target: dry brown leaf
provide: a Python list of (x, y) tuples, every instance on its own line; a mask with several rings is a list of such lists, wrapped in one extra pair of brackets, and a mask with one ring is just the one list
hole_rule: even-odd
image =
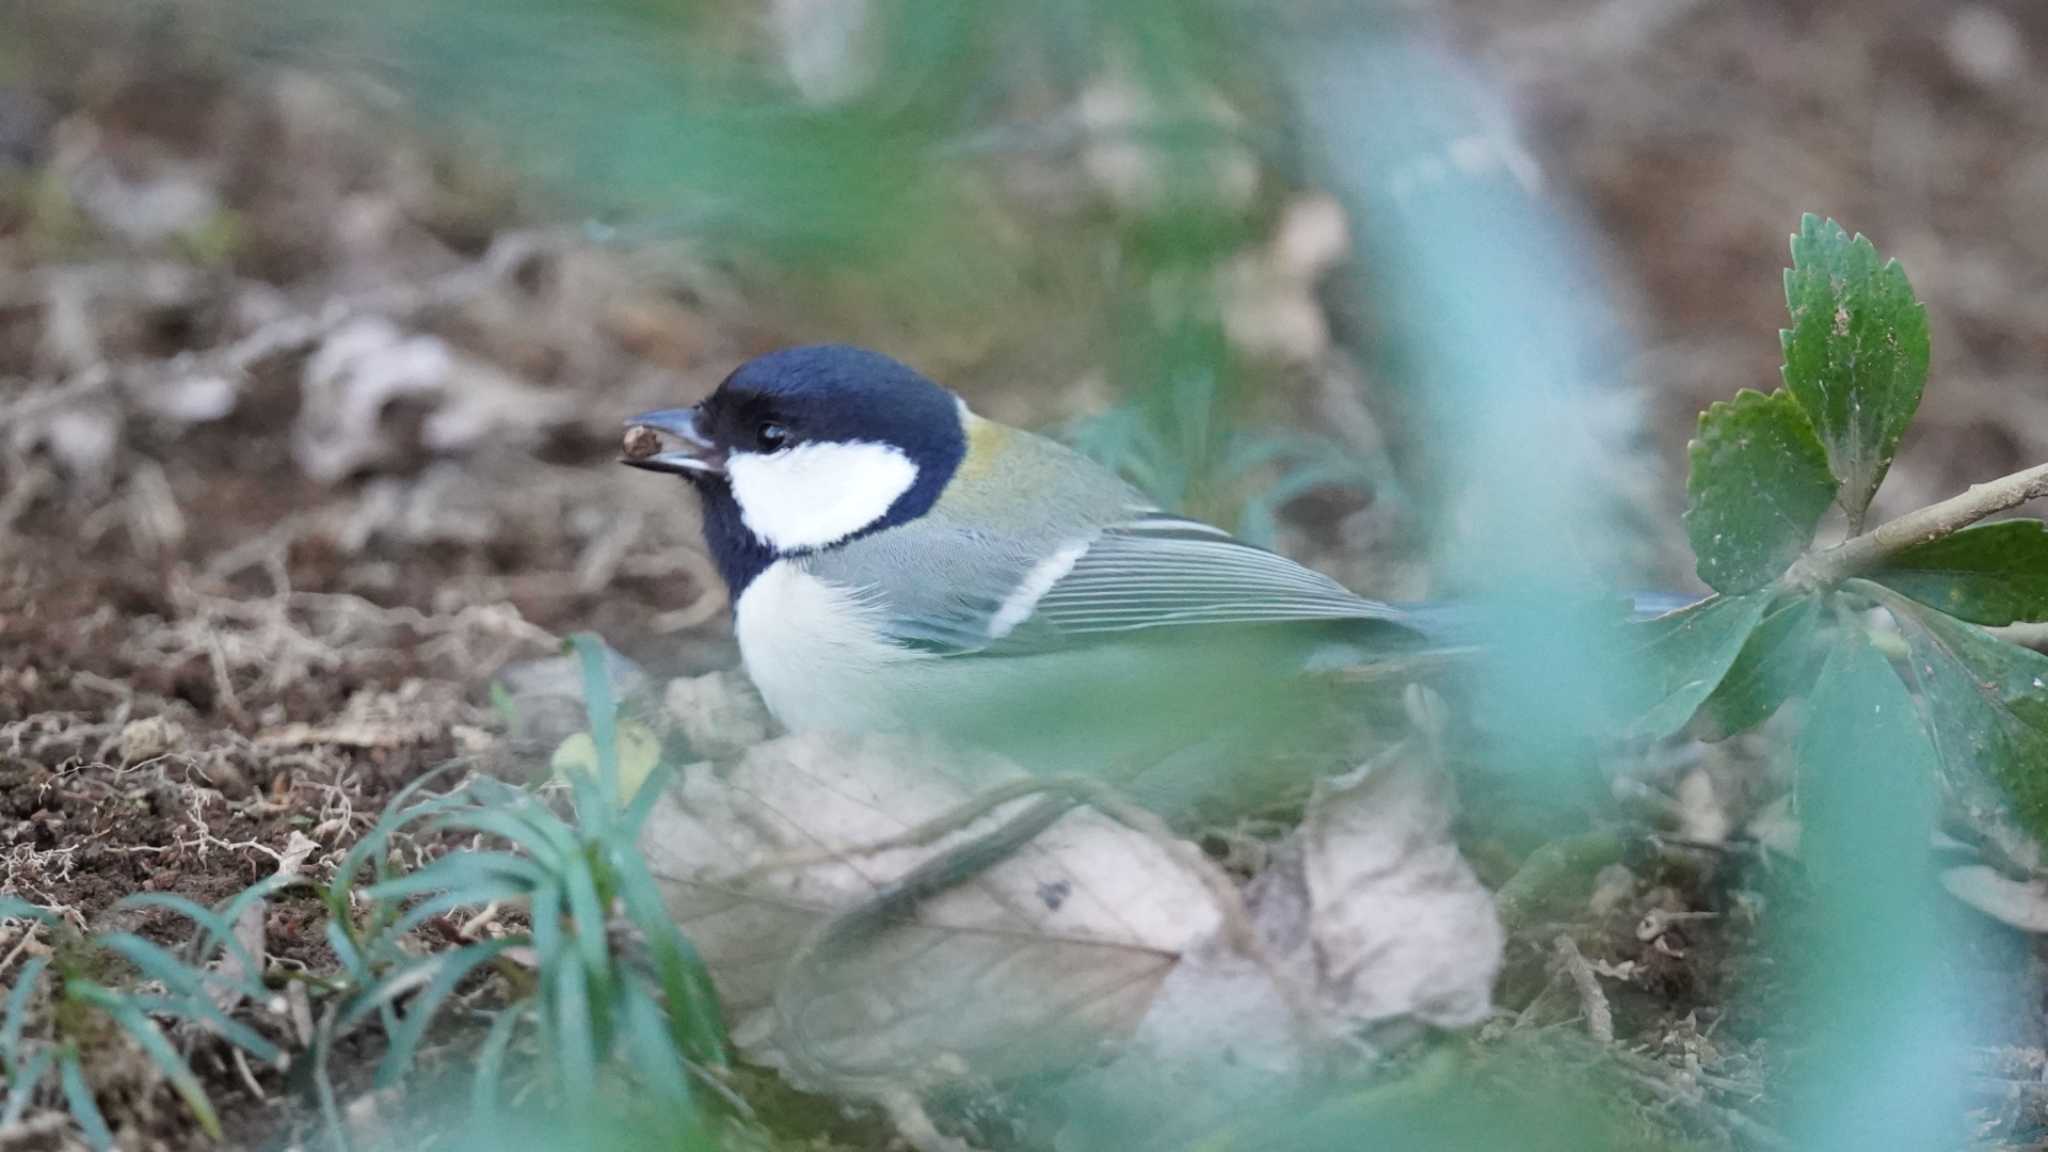
[(1987, 865), (1978, 864), (1947, 868), (1941, 875), (1942, 884), (1952, 896), (1982, 913), (2019, 930), (2036, 934), (2048, 933), (2048, 881), (2039, 878), (2023, 881), (2009, 877)]
[(774, 1004), (787, 967), (829, 917), (859, 907), (918, 868), (970, 843), (1039, 802), (1019, 795), (965, 825), (913, 844), (905, 837), (954, 813), (985, 789), (1029, 780), (1019, 769), (989, 758), (964, 756), (906, 736), (843, 737), (812, 732), (759, 745), (728, 766), (693, 765), (658, 803), (648, 822), (643, 846), (675, 916), (709, 963), (734, 1022), (735, 1040), (759, 1059), (782, 1060), (798, 1027), (805, 1063), (822, 1065), (838, 1087), (864, 1078), (905, 1084), (970, 1068), (991, 1075), (1026, 1071), (1046, 1058), (1128, 1034), (1185, 948), (1213, 934), (1221, 916), (1205, 880), (1163, 841), (1086, 808), (1071, 809), (1012, 854), (918, 904), (913, 921), (893, 921), (812, 967), (813, 978)]
[(1416, 754), (1392, 755), (1359, 771), (1323, 782), (1312, 798), (1303, 829), (1306, 874), (1321, 992), (1327, 1006), (1355, 1025), (1401, 1018), (1448, 1029), (1476, 1024), (1491, 1011), (1491, 987), (1499, 969), (1505, 940), (1491, 897), (1461, 855), (1451, 834), (1452, 812), (1442, 776)]
[[(1393, 1021), (1459, 1028), (1485, 1017), (1504, 939), (1489, 897), (1456, 850), (1440, 776), (1409, 746), (1316, 790), (1303, 829), (1241, 896), (1186, 842), (1173, 840), (1090, 787), (1033, 779), (1007, 763), (908, 737), (807, 733), (761, 743), (728, 763), (686, 767), (655, 806), (642, 843), (674, 914), (713, 970), (742, 1048), (811, 1087), (876, 1092), (971, 1072), (988, 1077), (1033, 1071), (1135, 1041), (1141, 1053), (1209, 1052), (1276, 1076), (1292, 1075), (1306, 1055)], [(704, 699), (733, 689), (730, 680), (701, 678), (682, 694), (691, 716), (710, 715)], [(1077, 806), (1043, 808), (1055, 792)], [(921, 886), (938, 869), (953, 882)]]
[(386, 410), (407, 399), (423, 404), (428, 413), (419, 430), (420, 445), (431, 452), (455, 452), (489, 440), (496, 445), (573, 418), (569, 402), (564, 396), (530, 385), (430, 335), (407, 334), (386, 318), (366, 315), (337, 327), (308, 359), (302, 377), (302, 403), (292, 440), (294, 460), (308, 476), (329, 484), (397, 455), (404, 446), (395, 442)]
[(1126, 1053), (1068, 1088), (1085, 1114), (1091, 1098), (1114, 1101), (1118, 1114), (1139, 1117), (1152, 1147), (1172, 1147), (1194, 1142), (1228, 1124), (1233, 1113), (1290, 1089), (1318, 1066), (1312, 1057), (1340, 1053), (1370, 1059), (1378, 1042), (1410, 1035), (1417, 1024), (1462, 1028), (1487, 1016), (1505, 941), (1491, 899), (1455, 848), (1441, 778), (1412, 741), (1353, 773), (1324, 782), (1313, 795), (1301, 831), (1275, 849), (1266, 868), (1247, 888), (1244, 900), (1263, 955), (1255, 960), (1217, 936), (1190, 950), (1162, 986)]

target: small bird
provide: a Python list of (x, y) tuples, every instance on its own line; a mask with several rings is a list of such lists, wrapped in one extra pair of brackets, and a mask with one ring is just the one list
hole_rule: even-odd
[(1163, 511), (1107, 468), (1054, 441), (976, 416), (958, 396), (898, 361), (854, 346), (804, 346), (769, 353), (742, 365), (699, 405), (644, 413), (630, 421), (624, 464), (685, 477), (701, 499), (705, 542), (730, 593), (742, 662), (772, 713), (789, 730), (923, 730), (1000, 751), (1038, 770), (1108, 773), (1121, 783), (1171, 781), (1153, 791), (1195, 804), (1251, 761), (1272, 762), (1281, 744), (1329, 751), (1330, 729), (1317, 717), (1350, 713), (1338, 679), (1315, 674), (1379, 659), (1423, 639), (1405, 610), (1358, 596), (1331, 579), (1211, 525)]

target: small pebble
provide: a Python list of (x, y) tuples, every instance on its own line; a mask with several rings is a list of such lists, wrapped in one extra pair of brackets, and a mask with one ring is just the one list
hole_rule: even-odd
[(659, 451), (661, 442), (659, 435), (653, 428), (643, 425), (629, 426), (624, 435), (622, 450), (626, 458), (632, 460), (645, 459), (654, 455)]

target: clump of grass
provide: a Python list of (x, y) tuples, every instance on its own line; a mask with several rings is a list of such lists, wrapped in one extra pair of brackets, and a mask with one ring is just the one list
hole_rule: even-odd
[[(286, 1054), (277, 1042), (230, 1014), (223, 1005), (245, 998), (268, 1004), (273, 998), (261, 983), (255, 962), (231, 927), (242, 913), (282, 884), (266, 880), (212, 910), (175, 894), (143, 893), (125, 898), (115, 908), (156, 907), (192, 920), (198, 935), (180, 954), (129, 932), (80, 933), (55, 912), (14, 898), (0, 897), (0, 918), (23, 921), (49, 933), (55, 944), (49, 953), (30, 957), (16, 974), (0, 1022), (0, 1071), (4, 1071), (8, 1094), (0, 1108), (0, 1130), (20, 1120), (51, 1079), (88, 1143), (97, 1150), (112, 1147), (114, 1140), (86, 1076), (86, 1048), (108, 1023), (135, 1043), (169, 1083), (200, 1127), (216, 1139), (222, 1134), (218, 1114), (193, 1069), (157, 1022), (158, 1017), (192, 1021), (265, 1064), (281, 1064)], [(127, 987), (118, 978), (130, 970), (142, 981)], [(39, 1015), (32, 1011), (40, 1000), (50, 1009)]]
[[(375, 1078), (379, 1088), (397, 1087), (463, 988), (489, 972), (507, 991), (490, 1012), (475, 1052), (470, 1091), (472, 1116), (501, 1116), (510, 1082), (538, 1088), (547, 1105), (572, 1119), (631, 1085), (630, 1098), (661, 1107), (667, 1124), (688, 1135), (705, 1131), (691, 1080), (726, 1065), (726, 1036), (710, 980), (693, 947), (671, 921), (637, 849), (637, 836), (662, 787), (660, 770), (629, 795), (621, 791), (617, 711), (598, 641), (583, 635), (574, 642), (581, 659), (595, 771), (568, 773), (574, 815), (562, 817), (534, 792), (480, 776), (438, 795), (426, 790), (445, 773), (429, 773), (403, 790), (321, 886), (291, 875), (269, 878), (212, 909), (169, 894), (138, 894), (118, 906), (165, 908), (193, 922), (190, 945), (173, 951), (128, 932), (81, 934), (50, 909), (0, 897), (0, 917), (34, 923), (56, 939), (51, 954), (31, 957), (17, 974), (0, 1019), (0, 1066), (7, 1083), (0, 1128), (19, 1120), (43, 1094), (59, 1099), (91, 1147), (104, 1150), (115, 1143), (89, 1078), (86, 1054), (105, 1020), (134, 1040), (207, 1134), (221, 1136), (218, 1112), (188, 1062), (157, 1020), (191, 1020), (262, 1063), (279, 1068), (309, 1060), (323, 1121), (341, 1148), (348, 1142), (329, 1067), (336, 1041), (374, 1022), (386, 1042)], [(305, 1043), (288, 1046), (238, 1018), (224, 1004), (282, 1005), (260, 963), (234, 935), (234, 923), (262, 900), (287, 888), (312, 889), (326, 908), (325, 938), (342, 967), (333, 978), (305, 981), (317, 1020)], [(496, 906), (515, 930), (421, 957), (405, 941), (428, 921), (458, 910)], [(419, 839), (461, 833), (473, 844), (408, 872), (394, 864), (391, 848), (400, 833)]]

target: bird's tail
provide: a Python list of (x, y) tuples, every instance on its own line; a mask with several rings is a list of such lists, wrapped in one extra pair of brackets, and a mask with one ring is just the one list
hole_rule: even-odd
[[(1480, 643), (1489, 629), (1489, 608), (1469, 602), (1426, 602), (1396, 605), (1404, 612), (1404, 621), (1434, 645), (1463, 645)], [(1665, 592), (1636, 592), (1627, 596), (1633, 619), (1646, 620), (1680, 610), (1698, 602), (1701, 598), (1692, 594)]]

